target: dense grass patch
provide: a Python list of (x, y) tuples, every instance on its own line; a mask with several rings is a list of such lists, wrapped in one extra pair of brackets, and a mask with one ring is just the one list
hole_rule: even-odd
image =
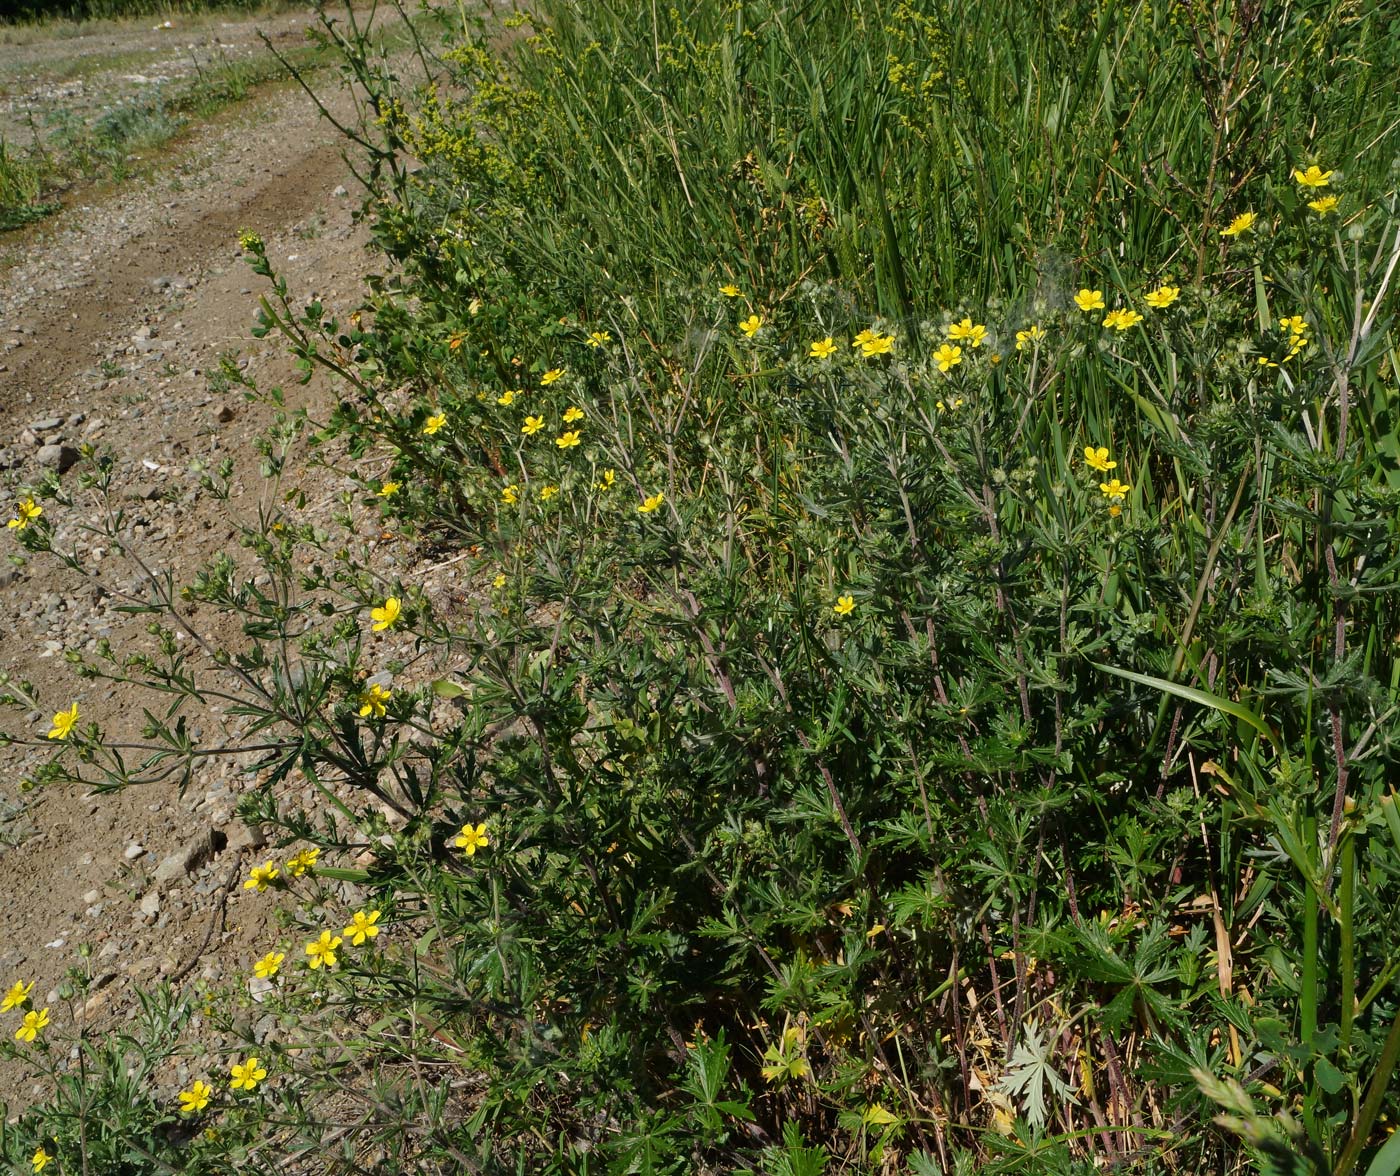
[[(1400, 468), (1393, 311), (1400, 254), (1393, 81), (1400, 45), (1380, 6), (865, 3), (634, 5), (555, 1), (492, 28), (455, 28), (425, 87), (410, 91), (351, 31), (340, 43), (373, 108), (361, 132), (376, 240), (394, 265), (353, 323), (297, 308), (255, 233), (243, 245), (270, 287), (261, 325), (342, 378), (343, 399), (314, 434), (365, 461), (339, 535), (299, 523), (294, 505), (247, 530), (276, 590), (241, 582), (222, 560), (185, 597), (241, 616), (256, 653), (209, 650), (257, 721), (273, 779), (297, 769), (326, 788), (322, 811), (280, 811), (264, 787), (245, 810), (319, 852), (318, 891), (265, 871), (248, 884), (289, 884), (290, 950), (320, 961), (343, 921), (344, 961), (290, 972), (276, 999), (297, 1025), (295, 1059), (269, 1043), (282, 1126), (316, 1137), (315, 1102), (351, 1049), (375, 1074), (374, 1110), (342, 1152), (386, 1170), (578, 1172), (1177, 1172), (1394, 1173), (1400, 823), (1395, 801)], [(353, 506), (457, 569), (449, 599), (378, 568), (355, 542)], [(56, 716), (63, 752), (47, 776), (127, 783), (146, 769)], [(141, 669), (175, 697), (198, 692), (175, 638), (182, 598), (152, 581), (164, 655)], [(358, 937), (330, 885), (371, 886), (388, 935)], [(196, 755), (173, 709), (150, 727), (175, 762)], [(44, 550), (49, 519), (20, 513), (22, 542)]]

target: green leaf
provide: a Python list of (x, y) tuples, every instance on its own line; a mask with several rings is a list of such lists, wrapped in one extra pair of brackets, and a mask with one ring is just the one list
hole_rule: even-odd
[(1367, 1170), (1366, 1176), (1396, 1176), (1400, 1171), (1400, 1132), (1393, 1133), (1385, 1144), (1375, 1156)]
[(1234, 716), (1260, 732), (1272, 743), (1278, 744), (1277, 737), (1266, 721), (1253, 711), (1238, 702), (1198, 688), (1172, 682), (1168, 680), (1094, 662), (1090, 662), (1095, 668), (1105, 673), (1129, 680)]

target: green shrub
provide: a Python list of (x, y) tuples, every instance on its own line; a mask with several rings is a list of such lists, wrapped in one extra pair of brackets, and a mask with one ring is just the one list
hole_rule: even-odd
[[(1231, 1171), (1393, 1173), (1400, 929), (1400, 821), (1393, 792), (1400, 478), (1391, 323), (1400, 235), (1383, 100), (1396, 45), (1378, 15), (1322, 7), (999, 9), (993, 31), (956, 4), (696, 5), (638, 19), (631, 5), (560, 3), (503, 51), (462, 34), (446, 48), (451, 77), (412, 95), (350, 34), (340, 44), (372, 100), (372, 224), (394, 269), (350, 323), (293, 301), (255, 232), (242, 245), (271, 286), (258, 331), (285, 334), (305, 368), (333, 368), (344, 394), (327, 421), (286, 414), (265, 450), (264, 474), (277, 478), (302, 431), (356, 460), (362, 487), (328, 532), (291, 495), (244, 534), (269, 587), (223, 556), (183, 591), (149, 578), (154, 653), (73, 658), (89, 675), (148, 681), (171, 696), (138, 752), (77, 721), (44, 779), (116, 785), (191, 767), (201, 753), (177, 717), (209, 673), (231, 683), (260, 755), (244, 815), (323, 855), (304, 878), (278, 858), (248, 882), (289, 887), (282, 1001), (298, 1032), (265, 1045), (271, 1087), (298, 1101), (276, 1130), (318, 1139), (318, 1103), (354, 1066), (373, 1077), (364, 1118), (338, 1157), (383, 1171), (714, 1172)], [(353, 537), (368, 527), (414, 541), (419, 564), (391, 571)], [(190, 604), (239, 618), (248, 646), (216, 647), (189, 620)], [(64, 494), (53, 485), (20, 541), (45, 551)], [(279, 798), (294, 772), (318, 789), (314, 813)], [(1375, 65), (1340, 79), (1363, 47)], [(383, 934), (351, 934), (375, 910)]]

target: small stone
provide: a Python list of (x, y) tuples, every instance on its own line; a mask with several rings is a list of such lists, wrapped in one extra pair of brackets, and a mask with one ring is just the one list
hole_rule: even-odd
[(91, 906), (99, 902), (101, 898), (101, 892), (97, 889), (92, 889), (84, 893), (83, 900), (86, 905)]
[(139, 483), (129, 488), (126, 495), (128, 499), (138, 501), (151, 501), (157, 499), (160, 495), (160, 487), (153, 483)]
[(266, 844), (266, 838), (261, 828), (257, 826), (249, 826), (239, 821), (226, 831), (226, 850), (235, 854), (246, 850), (263, 848)]
[(29, 428), (25, 428), (20, 434), (18, 440), (20, 445), (32, 448), (42, 445), (42, 440), (36, 432)]
[(80, 455), (78, 451), (70, 446), (55, 444), (49, 444), (40, 448), (37, 454), (37, 460), (41, 466), (57, 469), (59, 473), (65, 472), (79, 460)]
[(124, 858), (129, 862), (134, 861), (140, 857), (145, 851), (143, 846), (138, 843), (134, 842), (128, 845), (124, 851)]
[(63, 425), (64, 421), (61, 417), (50, 416), (34, 421), (29, 424), (29, 429), (36, 433), (42, 433), (51, 432), (59, 428)]
[(158, 887), (165, 888), (178, 881), (187, 874), (194, 872), (225, 843), (225, 835), (214, 829), (209, 829), (188, 842), (180, 849), (166, 857), (154, 871), (154, 881)]
[(251, 997), (256, 1003), (262, 1003), (268, 993), (274, 989), (275, 985), (270, 979), (255, 976), (251, 976), (248, 981), (248, 990)]
[(160, 894), (154, 889), (145, 894), (140, 901), (140, 908), (142, 915), (149, 919), (154, 919), (160, 909)]
[(227, 423), (233, 420), (235, 415), (235, 411), (233, 407), (227, 404), (222, 404), (217, 412), (215, 419), (220, 423)]
[(345, 198), (349, 195), (347, 188), (343, 185), (337, 185), (332, 194), (334, 198)]

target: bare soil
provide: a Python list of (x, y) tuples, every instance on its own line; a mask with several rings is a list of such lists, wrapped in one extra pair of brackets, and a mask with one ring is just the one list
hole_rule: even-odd
[[(290, 403), (321, 404), (331, 394), (319, 378), (303, 389), (277, 341), (249, 337), (263, 280), (251, 275), (236, 246), (239, 229), (257, 230), (301, 302), (317, 298), (342, 319), (358, 307), (369, 257), (355, 216), (360, 196), (341, 157), (342, 141), (299, 90), (286, 85), (264, 92), (186, 137), (146, 180), (72, 200), (59, 216), (0, 242), (0, 493), (11, 503), (43, 477), (43, 455), (89, 444), (117, 460), (111, 505), (126, 512), (124, 535), (150, 569), (172, 571), (177, 585), (215, 554), (236, 549), (237, 525), (270, 502), (255, 446), (271, 415), (217, 375), (226, 354), (262, 386), (285, 385)], [(242, 889), (248, 868), (268, 857), (233, 812), (247, 781), (227, 762), (199, 771), (181, 796), (178, 778), (102, 796), (77, 788), (22, 789), (22, 781), (54, 753), (46, 735), (52, 713), (78, 701), (83, 722), (97, 721), (110, 737), (139, 741), (143, 707), (158, 704), (130, 688), (80, 680), (63, 657), (66, 649), (93, 651), (105, 636), (121, 651), (151, 650), (146, 618), (121, 612), (117, 590), (140, 590), (140, 575), (87, 529), (105, 509), (97, 496), (77, 488), (82, 462), (61, 474), (74, 505), (46, 507), (59, 546), (75, 550), (98, 575), (85, 578), (39, 556), (18, 567), (0, 561), (0, 672), (35, 685), (41, 708), (0, 714), (0, 728), (17, 738), (0, 752), (0, 882), (9, 901), (0, 952), (0, 987), (33, 980), (35, 1008), (49, 1007), (55, 1035), (98, 1030), (129, 1014), (137, 987), (178, 975), (185, 984), (245, 983), (253, 962), (272, 947), (277, 896)], [(82, 38), (21, 46), (34, 94), (53, 84)], [(283, 481), (327, 509), (346, 481), (311, 469)], [(21, 1105), (47, 1092), (14, 1063), (0, 1063), (0, 1097)], [(229, 456), (236, 469), (227, 502), (200, 489), (201, 472)], [(239, 734), (237, 724), (212, 708), (189, 714), (191, 726)], [(17, 91), (12, 47), (2, 49), (11, 112), (33, 97)], [(63, 983), (72, 968), (91, 979), (86, 991), (66, 998)], [(253, 27), (223, 22), (218, 37), (247, 42)], [(107, 40), (149, 41), (150, 29), (104, 31)], [(190, 866), (158, 880), (159, 866), (176, 856)], [(340, 117), (350, 117), (349, 97), (332, 98)], [(7, 531), (5, 555), (21, 553)]]

